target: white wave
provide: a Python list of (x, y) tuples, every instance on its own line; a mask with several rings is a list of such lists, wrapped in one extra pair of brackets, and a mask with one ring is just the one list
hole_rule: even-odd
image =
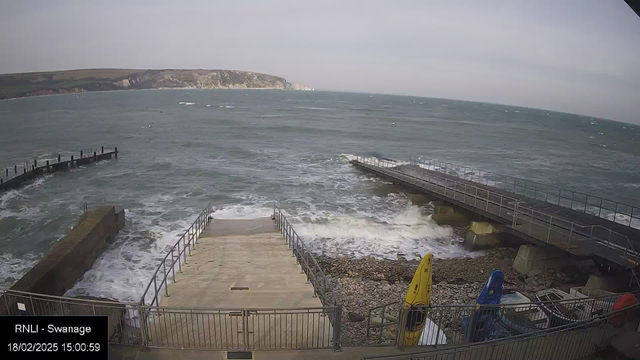
[(138, 301), (142, 295), (157, 267), (166, 254), (197, 216), (195, 213), (192, 218), (166, 222), (158, 220), (158, 216), (145, 215), (143, 210), (126, 211), (126, 226), (85, 274), (65, 295), (70, 296), (88, 295), (109, 298), (124, 301)]
[[(363, 158), (367, 161), (386, 160), (388, 165), (389, 164), (393, 166), (405, 165), (410, 164), (410, 163), (411, 162), (402, 160), (385, 158), (386, 159), (381, 159), (374, 156), (364, 156)], [(350, 154), (343, 153), (338, 156), (347, 160), (347, 162), (355, 160), (363, 157), (358, 155)]]
[(186, 106), (193, 105), (196, 103), (190, 102), (186, 102), (182, 101), (184, 102), (179, 102), (179, 105), (184, 105)]
[(336, 108), (332, 108), (318, 107), (298, 107), (296, 108), (303, 109), (311, 110), (328, 111), (332, 111), (337, 110)]
[(211, 107), (211, 105), (209, 104), (207, 104), (206, 107)]
[(273, 214), (273, 208), (256, 205), (231, 205), (215, 210), (212, 214), (213, 219), (252, 219), (264, 217), (268, 217)]
[(27, 272), (37, 263), (41, 256), (32, 253), (28, 253), (20, 257), (16, 257), (12, 254), (8, 253), (0, 254), (0, 273), (2, 276), (0, 279), (0, 287), (7, 288), (11, 286)]
[(38, 206), (32, 206), (28, 207), (20, 206), (20, 201), (30, 200), (30, 197), (24, 193), (36, 188), (42, 186), (47, 179), (55, 175), (49, 174), (36, 179), (31, 183), (18, 189), (9, 190), (0, 196), (0, 219), (11, 217), (18, 219), (36, 219), (41, 217), (41, 208)]
[(225, 108), (229, 109), (236, 108), (234, 106), (230, 106), (226, 105), (228, 106), (224, 106)]
[[(386, 216), (386, 221), (381, 221), (384, 216), (375, 219), (366, 217), (343, 216), (334, 216), (324, 219), (317, 219), (313, 222), (307, 223), (297, 223), (293, 225), (297, 232), (312, 251), (320, 252), (330, 256), (349, 256), (357, 258), (370, 257), (396, 259), (399, 253), (410, 259), (416, 259), (428, 252), (439, 258), (445, 258), (471, 256), (472, 254), (458, 245), (462, 240), (454, 235), (452, 228), (438, 226), (420, 207), (413, 205), (408, 205), (403, 212)], [(482, 253), (473, 253), (474, 256)]]

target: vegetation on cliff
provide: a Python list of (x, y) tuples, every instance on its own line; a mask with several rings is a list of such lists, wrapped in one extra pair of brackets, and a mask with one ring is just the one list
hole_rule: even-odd
[(140, 89), (189, 88), (232, 89), (236, 88), (247, 89), (287, 89), (298, 90), (293, 85), (298, 85), (286, 82), (284, 78), (272, 75), (244, 71), (228, 70), (177, 70), (171, 69), (157, 70), (111, 69), (84, 69), (62, 71), (8, 74), (0, 75), (0, 99), (41, 95), (93, 91)]

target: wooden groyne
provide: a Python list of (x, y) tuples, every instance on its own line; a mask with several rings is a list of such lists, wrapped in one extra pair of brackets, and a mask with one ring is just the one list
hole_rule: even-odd
[(18, 188), (28, 181), (43, 175), (59, 171), (63, 171), (103, 160), (118, 158), (118, 148), (116, 147), (111, 151), (105, 151), (104, 147), (101, 147), (100, 151), (87, 150), (80, 151), (78, 158), (70, 155), (70, 159), (65, 159), (59, 154), (56, 159), (43, 161), (34, 160), (20, 165), (14, 165), (11, 167), (6, 167), (0, 177), (0, 191)]

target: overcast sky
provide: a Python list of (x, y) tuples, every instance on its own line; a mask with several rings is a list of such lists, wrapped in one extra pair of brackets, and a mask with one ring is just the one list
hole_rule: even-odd
[(103, 67), (134, 68), (213, 68), (247, 70), (272, 74), (319, 89), (414, 95), (490, 102), (550, 109), (640, 123), (640, 18), (621, 0), (540, 0), (348, 1), (214, 1), (210, 0), (190, 1), (124, 1), (0, 0), (0, 73)]

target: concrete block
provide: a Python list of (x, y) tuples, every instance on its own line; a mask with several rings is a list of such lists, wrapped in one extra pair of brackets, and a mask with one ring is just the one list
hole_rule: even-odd
[(599, 275), (600, 274), (592, 274), (589, 278), (585, 286), (585, 287), (613, 292), (618, 292), (624, 290), (626, 285), (624, 279), (620, 277)]
[(465, 215), (452, 206), (444, 205), (437, 205), (434, 209), (433, 213), (432, 218), (438, 225), (446, 225), (460, 227), (469, 225), (469, 221)]
[(119, 231), (118, 220), (113, 206), (102, 206), (90, 210), (84, 213), (65, 237), (58, 241), (50, 251), (28, 272), (10, 288), (14, 290), (25, 291), (52, 295), (62, 295), (75, 284), (77, 280), (89, 269), (105, 248), (107, 242), (112, 240)]
[(428, 204), (430, 201), (431, 200), (424, 195), (422, 194), (411, 194), (410, 196), (410, 200), (413, 205), (415, 205), (419, 206)]
[(116, 217), (116, 221), (118, 230), (120, 230), (124, 228), (125, 226), (125, 212), (124, 208), (118, 207), (115, 208)]
[(533, 245), (522, 245), (519, 249), (518, 253), (513, 263), (513, 268), (521, 274), (525, 275), (536, 269), (544, 270), (552, 268), (557, 269), (573, 264), (573, 260), (569, 259), (563, 252), (551, 249), (538, 247)]
[(464, 243), (464, 247), (472, 251), (480, 250), (499, 247), (501, 243), (501, 235), (497, 228), (490, 223), (486, 222), (471, 222), (469, 229), (465, 237)]

